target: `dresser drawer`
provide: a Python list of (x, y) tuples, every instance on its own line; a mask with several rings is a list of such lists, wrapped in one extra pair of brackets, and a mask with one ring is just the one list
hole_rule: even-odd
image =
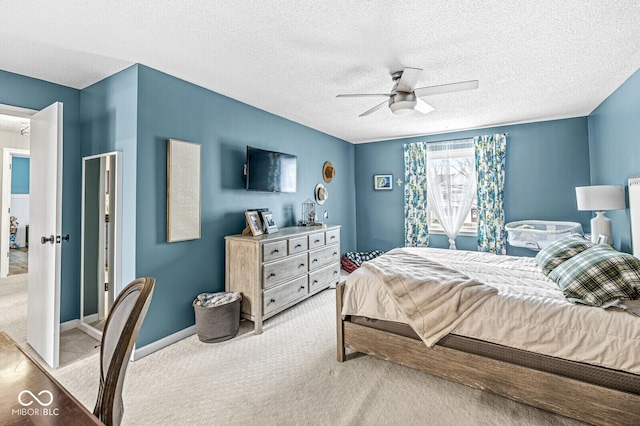
[(336, 245), (327, 246), (323, 248), (309, 252), (309, 261), (308, 259), (309, 270), (314, 270), (318, 268), (333, 262), (338, 262), (340, 258), (340, 253), (339, 244), (334, 244)]
[(298, 299), (303, 298), (308, 294), (308, 288), (307, 275), (301, 277), (269, 289), (264, 291), (263, 296), (263, 315), (267, 315), (272, 312)]
[(304, 237), (290, 238), (288, 241), (288, 252), (290, 255), (293, 254), (306, 251), (308, 248), (308, 239), (305, 235)]
[(292, 256), (285, 259), (263, 264), (263, 288), (268, 288), (283, 282), (308, 271), (308, 261), (307, 254), (303, 252), (303, 254)]
[(277, 259), (283, 257), (287, 255), (287, 240), (278, 241), (263, 244), (263, 261), (268, 261)]
[(336, 283), (339, 281), (340, 273), (340, 266), (339, 262), (334, 264), (330, 265), (314, 271), (309, 274), (309, 291), (312, 292), (317, 289), (325, 287), (332, 283)]
[(320, 247), (325, 245), (325, 231), (313, 234), (312, 234), (308, 236), (308, 243), (309, 249), (314, 249), (312, 248)]
[(325, 241), (327, 245), (330, 244), (336, 243), (340, 241), (340, 231), (341, 230), (338, 229), (334, 230), (326, 231), (326, 241)]

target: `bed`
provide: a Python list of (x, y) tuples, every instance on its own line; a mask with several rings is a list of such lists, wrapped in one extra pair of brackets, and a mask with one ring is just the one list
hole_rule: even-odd
[[(346, 349), (371, 355), (491, 392), (550, 411), (594, 424), (640, 424), (640, 317), (624, 310), (634, 306), (616, 301), (610, 309), (570, 302), (556, 282), (547, 276), (533, 258), (493, 255), (484, 253), (426, 248), (398, 248), (365, 264), (337, 287), (337, 357), (340, 362), (347, 361)], [(441, 280), (427, 296), (422, 295), (423, 282), (437, 279)], [(575, 256), (576, 252), (562, 260), (565, 264)], [(559, 271), (561, 262), (554, 266)], [(445, 283), (445, 289), (436, 286)]]

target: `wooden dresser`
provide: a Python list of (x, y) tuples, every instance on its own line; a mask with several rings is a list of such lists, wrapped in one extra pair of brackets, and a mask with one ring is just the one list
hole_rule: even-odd
[(281, 228), (277, 233), (254, 236), (233, 235), (225, 237), (225, 290), (242, 293), (241, 317), (254, 321), (255, 334), (261, 334), (263, 321), (326, 288), (340, 280), (340, 226), (332, 226), (326, 227), (313, 226)]

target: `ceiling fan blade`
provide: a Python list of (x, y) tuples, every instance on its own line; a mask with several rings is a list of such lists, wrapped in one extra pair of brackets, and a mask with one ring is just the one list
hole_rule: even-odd
[(409, 93), (413, 91), (423, 69), (416, 68), (412, 68), (406, 67), (403, 71), (400, 79), (397, 84), (396, 91), (407, 92)]
[(386, 100), (381, 103), (363, 113), (358, 116), (361, 117), (362, 117), (370, 114), (381, 108), (387, 104), (389, 102)]
[(338, 97), (388, 97), (391, 95), (389, 94), (339, 94), (335, 96)]
[(417, 111), (423, 114), (427, 114), (433, 111), (434, 111), (435, 108), (421, 99), (417, 98), (416, 100), (417, 102), (414, 108)]
[(472, 90), (477, 89), (479, 85), (479, 80), (472, 80), (468, 81), (425, 87), (417, 88), (414, 90), (415, 96), (420, 97), (441, 94), (461, 91)]

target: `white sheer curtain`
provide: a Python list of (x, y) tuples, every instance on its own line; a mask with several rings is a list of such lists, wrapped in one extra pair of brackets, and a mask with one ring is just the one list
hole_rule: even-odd
[(450, 249), (456, 249), (455, 240), (469, 212), (473, 199), (477, 196), (476, 187), (476, 177), (474, 143), (473, 139), (441, 142), (427, 144), (427, 186), (429, 190), (427, 195), (430, 208), (435, 212), (442, 227), (449, 239)]

